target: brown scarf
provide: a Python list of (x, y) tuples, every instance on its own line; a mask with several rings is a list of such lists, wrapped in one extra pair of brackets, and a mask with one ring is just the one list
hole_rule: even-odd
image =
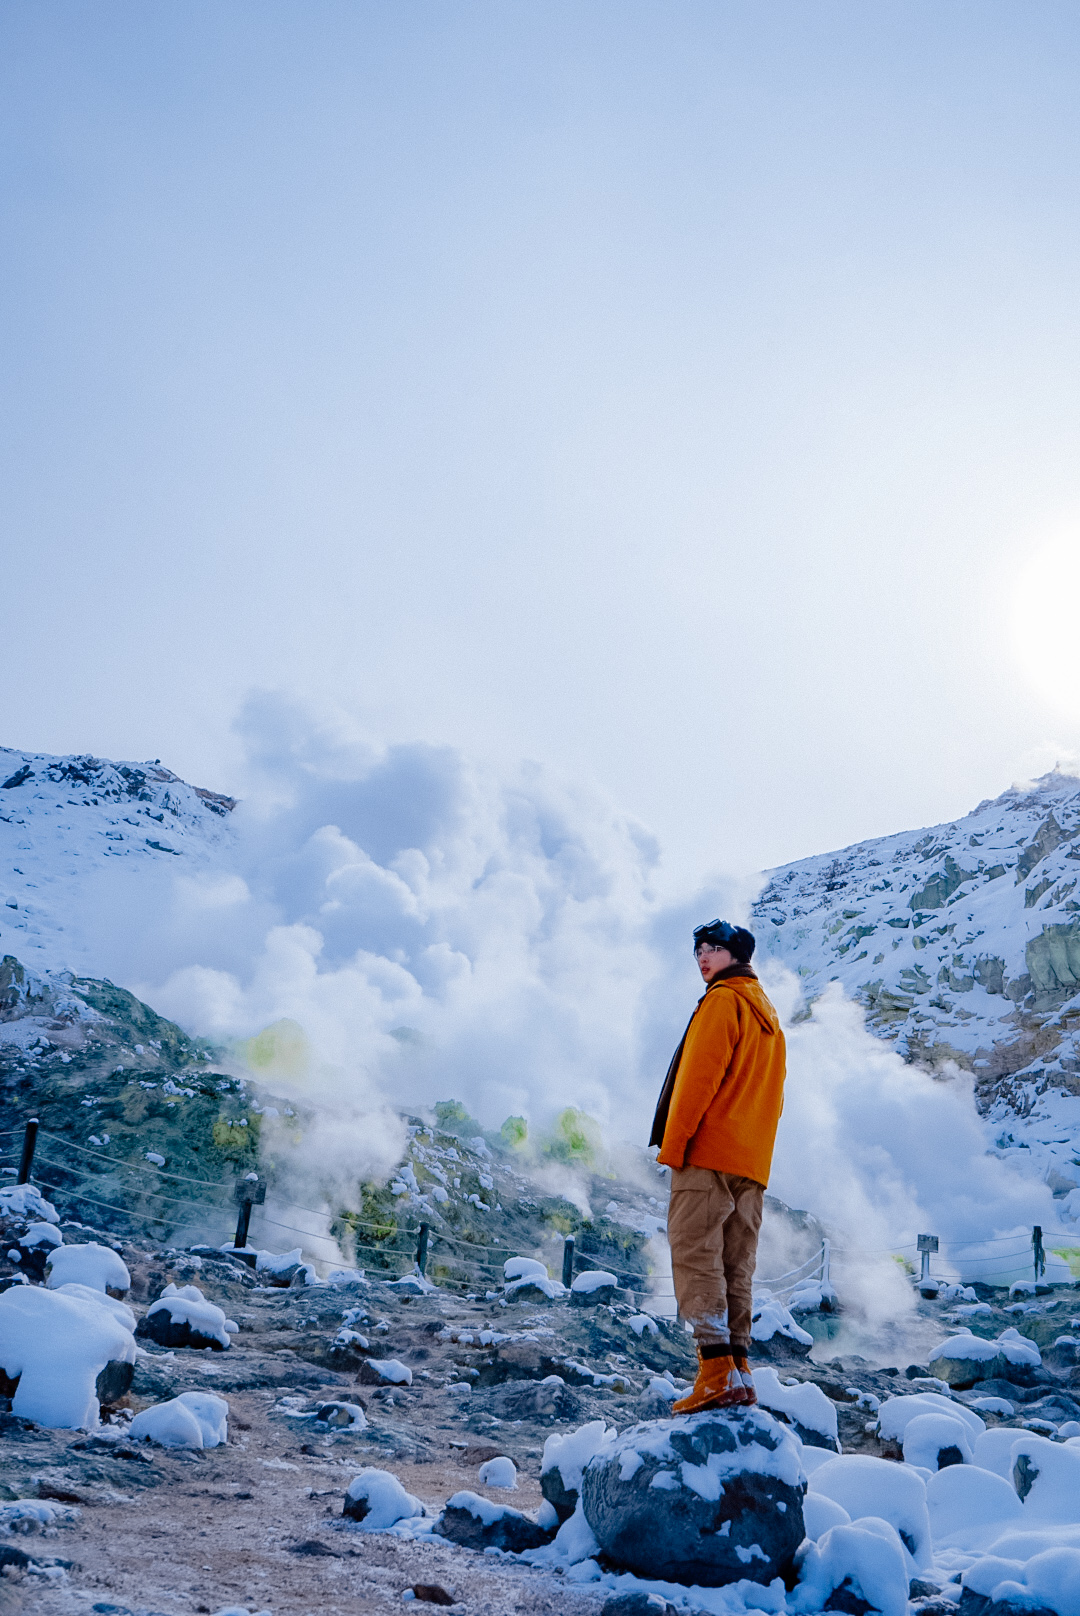
[(706, 992), (699, 1001), (670, 1063), (656, 1108), (649, 1141), (650, 1145), (662, 1146), (671, 1100), (686, 1038), (698, 1009), (709, 991), (724, 981), (736, 977), (748, 977), (756, 980), (756, 974), (749, 965), (741, 962), (735, 962), (716, 975), (707, 987)]

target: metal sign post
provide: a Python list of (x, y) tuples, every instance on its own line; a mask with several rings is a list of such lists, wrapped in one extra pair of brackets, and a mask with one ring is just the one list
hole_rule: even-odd
[(936, 1235), (920, 1234), (917, 1238), (917, 1248), (921, 1256), (921, 1265), (920, 1284), (930, 1281), (930, 1254), (939, 1252), (939, 1239)]

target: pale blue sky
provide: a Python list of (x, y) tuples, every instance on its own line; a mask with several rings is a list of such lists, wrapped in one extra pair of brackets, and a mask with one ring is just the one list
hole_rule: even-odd
[[(161, 759), (201, 785), (243, 787), (232, 722), (252, 688), (351, 709), (376, 737), (447, 743), (499, 764), (528, 756), (600, 789), (659, 834), (673, 876), (757, 867), (957, 813), (1080, 746), (1080, 678), (1066, 663), (1056, 689), (1026, 673), (1009, 616), (1023, 571), (1051, 531), (1073, 555), (1080, 499), (1078, 237), (1080, 18), (1074, 4), (555, 3), (11, 4), (0, 6), (0, 137), (3, 553), (0, 624), (6, 745)], [(1076, 600), (1047, 577), (1045, 639), (1076, 635)]]

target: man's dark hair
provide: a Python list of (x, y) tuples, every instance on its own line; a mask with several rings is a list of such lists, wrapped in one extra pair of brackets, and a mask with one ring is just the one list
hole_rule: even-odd
[(695, 951), (702, 942), (727, 949), (738, 962), (748, 964), (752, 957), (755, 947), (755, 938), (746, 928), (732, 925), (719, 918), (695, 928), (693, 933)]

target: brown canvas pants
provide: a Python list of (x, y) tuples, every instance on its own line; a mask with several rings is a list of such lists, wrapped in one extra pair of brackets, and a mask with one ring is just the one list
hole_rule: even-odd
[(751, 1179), (695, 1167), (672, 1171), (668, 1226), (675, 1294), (681, 1319), (692, 1324), (696, 1341), (703, 1346), (730, 1343), (735, 1350), (745, 1352), (749, 1350), (752, 1307), (752, 1281), (763, 1208), (764, 1186)]

